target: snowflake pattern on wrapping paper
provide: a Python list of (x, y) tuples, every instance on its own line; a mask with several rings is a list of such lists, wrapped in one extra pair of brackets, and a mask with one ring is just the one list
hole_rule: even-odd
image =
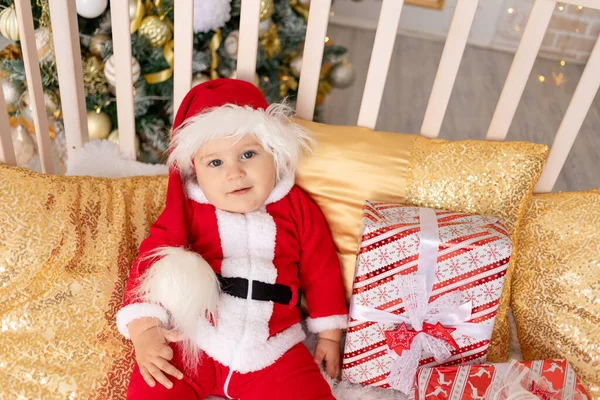
[(378, 262), (380, 266), (386, 266), (391, 263), (391, 257), (387, 249), (383, 248), (380, 248), (377, 254), (377, 262)]
[(447, 228), (449, 234), (453, 237), (459, 237), (463, 235), (463, 230), (459, 227), (461, 226), (454, 225)]
[(355, 342), (352, 335), (348, 335), (346, 336), (345, 345), (345, 350), (349, 352), (351, 352), (355, 350), (356, 349)]
[(492, 282), (490, 283), (482, 286), (482, 292), (479, 297), (484, 297), (485, 301), (490, 301), (496, 298), (497, 298), (497, 289), (496, 285)]
[(462, 292), (463, 294), (463, 300), (466, 302), (470, 302), (474, 303), (476, 299), (476, 294), (474, 290), (467, 290)]
[(401, 241), (395, 241), (393, 245), (393, 251), (396, 256), (400, 259), (403, 259), (412, 254), (412, 248), (413, 246), (409, 244), (404, 241), (400, 240)]
[(481, 259), (477, 252), (473, 250), (468, 253), (467, 252), (466, 258), (468, 263), (471, 268), (475, 269), (479, 267), (481, 262)]
[(378, 286), (375, 290), (375, 294), (373, 295), (377, 298), (378, 302), (378, 303), (382, 304), (391, 301), (391, 298), (387, 288), (384, 286)]
[(496, 246), (487, 246), (486, 248), (486, 252), (488, 257), (488, 261), (494, 262), (500, 259), (500, 255), (499, 250)]
[(448, 266), (448, 270), (454, 275), (458, 275), (463, 272), (462, 262), (461, 262), (459, 258), (453, 258), (449, 261)]
[(387, 362), (386, 361), (383, 357), (378, 357), (380, 358), (375, 359), (373, 363), (373, 369), (374, 367), (376, 373), (378, 374), (382, 374), (389, 371), (389, 367)]
[(358, 301), (358, 303), (363, 306), (368, 307), (372, 306), (373, 304), (373, 300), (371, 296), (368, 292), (364, 292), (359, 296)]
[(343, 381), (352, 382), (356, 382), (354, 379), (354, 374), (348, 369), (343, 369), (342, 372), (342, 379)]
[(481, 229), (482, 228), (478, 225), (474, 224), (465, 224), (464, 226), (464, 230), (466, 234), (473, 234), (478, 233)]
[(368, 345), (371, 341), (371, 336), (367, 330), (360, 330), (358, 336), (358, 340), (362, 346)]
[(370, 272), (373, 268), (373, 261), (370, 256), (370, 255), (366, 254), (362, 254), (364, 255), (359, 256), (359, 261), (358, 266), (360, 275), (361, 274), (365, 274)]
[(464, 344), (461, 345), (464, 346), (468, 346), (472, 344), (476, 343), (476, 341), (473, 337), (466, 335), (462, 335), (456, 340)]
[(365, 380), (370, 377), (371, 373), (371, 368), (369, 368), (369, 366), (365, 364), (362, 364), (358, 366), (358, 375), (359, 375), (361, 380)]

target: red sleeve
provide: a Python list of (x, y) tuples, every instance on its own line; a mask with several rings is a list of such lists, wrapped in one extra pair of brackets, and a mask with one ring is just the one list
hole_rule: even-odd
[(347, 309), (345, 292), (340, 264), (330, 232), (325, 219), (320, 209), (312, 199), (298, 188), (298, 202), (300, 210), (300, 234), (301, 250), (299, 267), (301, 288), (304, 292), (307, 303), (309, 315), (307, 322), (308, 328), (312, 333), (330, 329), (344, 329), (347, 325)]

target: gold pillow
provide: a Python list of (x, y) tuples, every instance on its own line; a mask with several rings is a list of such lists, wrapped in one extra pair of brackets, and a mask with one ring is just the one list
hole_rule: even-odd
[(519, 233), (519, 248), (515, 256), (516, 263), (513, 278), (511, 303), (524, 360), (566, 358), (576, 371), (594, 399), (600, 396), (600, 189), (587, 191), (563, 193), (535, 194), (525, 214)]
[[(352, 288), (363, 204), (365, 200), (389, 202), (406, 202), (416, 205), (499, 217), (503, 219), (516, 247), (515, 232), (544, 165), (548, 150), (547, 146), (523, 142), (461, 141), (453, 142), (414, 135), (375, 131), (367, 128), (327, 125), (296, 119), (298, 123), (310, 130), (317, 141), (315, 152), (301, 160), (297, 175), (297, 182), (320, 206), (330, 227), (342, 265), (348, 299)], [(509, 335), (508, 313), (509, 305), (509, 286), (505, 285), (488, 357), (489, 361), (503, 361), (508, 357)], [(505, 282), (510, 283), (511, 266)]]
[(0, 165), (0, 366), (0, 385), (3, 397), (16, 398), (20, 394), (27, 398), (59, 399), (74, 398), (125, 398), (127, 385), (134, 361), (132, 346), (118, 332), (115, 325), (115, 314), (121, 304), (126, 281), (141, 242), (164, 207), (167, 176), (114, 179), (83, 177), (69, 177), (36, 173), (29, 170)]

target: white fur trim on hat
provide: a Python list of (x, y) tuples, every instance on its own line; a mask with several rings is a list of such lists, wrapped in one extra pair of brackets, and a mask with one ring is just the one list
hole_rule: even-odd
[(347, 328), (347, 323), (348, 315), (332, 315), (332, 316), (313, 318), (307, 318), (307, 327), (310, 332), (317, 333), (327, 330), (336, 329), (343, 329)]
[(312, 143), (307, 130), (303, 127), (291, 121), (290, 117), (293, 112), (292, 108), (286, 103), (274, 103), (265, 110), (231, 104), (215, 107), (202, 112), (189, 118), (173, 132), (170, 146), (171, 150), (168, 162), (169, 166), (178, 168), (183, 177), (195, 176), (192, 161), (197, 152), (205, 143), (218, 138), (231, 138), (238, 139), (247, 134), (255, 134), (262, 147), (274, 157), (278, 180), (295, 173), (295, 169), (303, 149), (308, 149)]

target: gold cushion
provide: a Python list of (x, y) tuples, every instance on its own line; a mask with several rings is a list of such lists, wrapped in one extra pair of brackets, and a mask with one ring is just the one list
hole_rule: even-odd
[(581, 378), (593, 398), (600, 398), (600, 189), (579, 192), (535, 194), (525, 214), (519, 235), (519, 248), (515, 256), (516, 263), (513, 279), (511, 303), (524, 360), (566, 358)]
[[(311, 131), (318, 143), (314, 153), (305, 157), (300, 163), (297, 175), (297, 183), (306, 190), (322, 209), (330, 227), (342, 265), (348, 299), (352, 288), (363, 204), (365, 200), (389, 202), (406, 202), (416, 205), (499, 217), (503, 219), (516, 246), (515, 232), (544, 165), (548, 150), (547, 146), (523, 142), (462, 141), (452, 142), (436, 139), (427, 139), (420, 136), (378, 131), (358, 127), (326, 125), (297, 119), (296, 121)], [(508, 310), (511, 266), (509, 268), (488, 357), (489, 361), (503, 361), (508, 357), (509, 335)]]
[(167, 180), (165, 176), (116, 179), (73, 177), (39, 174), (28, 170), (0, 165), (0, 365), (0, 385), (3, 396), (16, 399), (20, 393), (25, 398), (59, 399), (74, 398), (125, 398), (125, 392), (134, 361), (130, 342), (122, 338), (115, 327), (115, 314), (121, 304), (126, 281), (141, 242), (164, 207)]

